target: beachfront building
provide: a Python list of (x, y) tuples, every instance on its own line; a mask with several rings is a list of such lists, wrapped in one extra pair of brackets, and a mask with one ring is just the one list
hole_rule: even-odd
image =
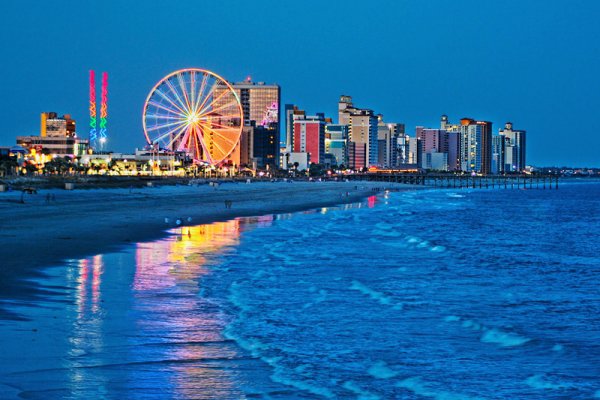
[(56, 112), (41, 112), (40, 137), (74, 137), (76, 134), (76, 121), (67, 113), (60, 118)]
[(332, 162), (333, 165), (342, 166), (348, 166), (348, 126), (339, 124), (329, 123), (325, 125), (325, 151), (326, 155), (330, 155), (333, 157)]
[(26, 149), (29, 153), (38, 154), (45, 154), (54, 157), (78, 157), (86, 153), (89, 148), (89, 140), (78, 138), (75, 129), (75, 121), (67, 114), (59, 118), (56, 112), (43, 112), (41, 115), (40, 136), (16, 136), (16, 144)]
[(460, 146), (461, 152), (460, 156), (461, 162), (461, 171), (481, 174), (491, 174), (492, 148), (492, 123), (487, 121), (479, 121), (469, 118), (461, 118)]
[(434, 129), (418, 126), (416, 129), (416, 138), (420, 141), (422, 154), (420, 158), (423, 164), (422, 167), (426, 169), (449, 171), (455, 171), (460, 169), (459, 158), (459, 133), (455, 131), (447, 131), (443, 129)]
[(377, 129), (378, 141), (378, 166), (385, 168), (393, 168), (396, 164), (397, 166), (399, 158), (404, 158), (404, 153), (399, 157), (398, 152), (404, 150), (398, 146), (401, 135), (403, 140), (406, 144), (405, 129), (404, 124), (394, 123), (388, 123), (384, 122), (383, 115), (379, 114), (377, 115), (378, 121)]
[(401, 131), (396, 134), (392, 135), (391, 158), (391, 163), (390, 168), (397, 169), (409, 164), (410, 156), (410, 137), (404, 133), (404, 124), (396, 124), (401, 126)]
[(255, 125), (252, 130), (253, 134), (252, 137), (253, 159), (256, 163), (256, 166), (261, 169), (266, 168), (273, 169), (279, 165), (278, 155), (279, 149), (279, 132), (276, 125), (277, 124)]
[(505, 147), (503, 165), (504, 163), (504, 172), (521, 172), (525, 170), (526, 162), (526, 131), (522, 130), (514, 130), (512, 122), (507, 122), (504, 127), (504, 129), (499, 129), (499, 136), (505, 137)]
[(310, 158), (311, 163), (323, 164), (325, 153), (325, 128), (326, 124), (324, 114), (322, 113), (317, 113), (313, 116), (309, 116), (303, 111), (296, 111), (293, 115), (293, 152), (298, 153), (308, 153)]
[(506, 138), (501, 135), (494, 135), (492, 138), (492, 151), (491, 174), (501, 174), (505, 172), (505, 162), (506, 154), (505, 156), (506, 142)]
[[(243, 117), (243, 126), (252, 128), (244, 130), (240, 142), (228, 160), (233, 165), (251, 165), (255, 168), (264, 168), (268, 165), (272, 168), (280, 165), (280, 86), (275, 84), (266, 84), (262, 82), (253, 82), (249, 76), (244, 82), (230, 83), (241, 102)], [(226, 89), (217, 87), (214, 94), (214, 98), (219, 99), (220, 94)], [(217, 100), (214, 107), (224, 106)], [(223, 102), (227, 101), (224, 97)]]
[(342, 95), (338, 103), (338, 122), (342, 125), (348, 125), (348, 129), (349, 143), (353, 143), (352, 150), (349, 144), (349, 150), (352, 154), (351, 161), (351, 167), (354, 169), (360, 169), (371, 166), (376, 166), (378, 163), (378, 119), (372, 110), (358, 108), (353, 105), (351, 96)]

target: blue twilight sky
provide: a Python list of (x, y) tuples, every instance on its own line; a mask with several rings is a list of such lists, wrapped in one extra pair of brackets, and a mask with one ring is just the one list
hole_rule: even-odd
[(519, 129), (528, 130), (528, 164), (600, 166), (600, 132), (593, 128), (600, 111), (600, 0), (458, 0), (336, 1), (164, 0), (129, 1), (3, 0), (0, 4), (0, 69), (3, 85), (0, 101), (0, 145), (14, 145), (14, 136), (39, 133), (39, 113), (45, 110), (71, 114), (77, 119), (79, 136), (88, 137), (88, 70), (109, 71), (109, 135), (112, 150), (125, 151), (144, 145), (141, 121), (142, 104), (150, 88), (165, 74), (183, 67), (204, 67), (236, 82), (251, 74), (254, 80), (281, 84), (283, 104), (291, 101), (311, 113), (322, 111), (335, 119), (339, 94), (352, 94), (355, 104), (383, 114), (387, 122), (404, 122), (412, 136), (416, 125), (438, 127), (440, 114), (447, 113), (453, 122), (464, 116), (493, 121), (495, 130), (509, 120)]

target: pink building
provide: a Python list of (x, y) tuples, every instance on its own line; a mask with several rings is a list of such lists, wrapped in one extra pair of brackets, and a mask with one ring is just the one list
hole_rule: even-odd
[(451, 171), (460, 170), (459, 133), (455, 131), (449, 131), (442, 129), (432, 129), (419, 126), (420, 127), (416, 127), (416, 137), (420, 140), (422, 148), (422, 159), (424, 160), (426, 154), (437, 153), (445, 153), (447, 156), (447, 170)]

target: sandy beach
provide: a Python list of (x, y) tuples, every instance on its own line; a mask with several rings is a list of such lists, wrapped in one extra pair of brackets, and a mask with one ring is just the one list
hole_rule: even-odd
[[(411, 189), (409, 185), (396, 185), (373, 182), (262, 182), (258, 183), (224, 183), (216, 187), (206, 184), (194, 186), (171, 186), (136, 188), (73, 190), (50, 189), (24, 196), (25, 204), (19, 203), (22, 195), (19, 191), (0, 193), (0, 303), (7, 298), (26, 301), (41, 295), (50, 295), (49, 290), (41, 291), (27, 280), (43, 273), (43, 267), (56, 265), (62, 260), (81, 257), (118, 249), (130, 243), (159, 238), (165, 235), (165, 231), (177, 226), (176, 222), (179, 218), (183, 225), (194, 225), (238, 217), (295, 211), (357, 201), (375, 193), (384, 187), (392, 189)], [(0, 305), (0, 318), (17, 318), (2, 310)]]

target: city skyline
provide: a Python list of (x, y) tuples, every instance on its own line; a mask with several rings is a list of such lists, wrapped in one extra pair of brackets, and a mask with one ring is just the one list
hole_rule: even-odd
[[(184, 67), (210, 68), (234, 83), (247, 77), (281, 85), (281, 104), (294, 103), (309, 113), (324, 112), (327, 117), (336, 117), (337, 99), (341, 93), (352, 95), (358, 104), (383, 114), (386, 122), (406, 123), (406, 132), (414, 137), (416, 126), (437, 128), (440, 114), (451, 115), (454, 120), (470, 115), (494, 123), (494, 133), (508, 121), (528, 131), (528, 164), (545, 165), (597, 166), (599, 138), (591, 133), (569, 132), (574, 120), (591, 121), (600, 102), (597, 97), (598, 79), (594, 73), (600, 63), (586, 39), (599, 29), (590, 20), (600, 6), (590, 1), (581, 1), (569, 8), (554, 0), (541, 8), (512, 1), (486, 6), (470, 1), (418, 4), (403, 3), (368, 8), (362, 18), (382, 20), (382, 24), (368, 32), (351, 22), (357, 17), (348, 3), (318, 5), (310, 1), (304, 9), (294, 11), (297, 18), (282, 15), (285, 8), (272, 1), (250, 6), (237, 1), (223, 6), (182, 4), (163, 7), (152, 1), (143, 9), (110, 1), (94, 6), (58, 2), (55, 7), (70, 21), (71, 30), (51, 25), (44, 9), (24, 11), (16, 1), (5, 6), (1, 31), (6, 40), (6, 52), (13, 54), (1, 67), (12, 96), (2, 96), (0, 115), (15, 118), (15, 123), (0, 132), (0, 145), (13, 145), (15, 136), (38, 134), (40, 112), (49, 111), (72, 115), (78, 122), (78, 135), (87, 139), (88, 75), (90, 69), (109, 72), (111, 79), (108, 126), (111, 133), (110, 150), (122, 151), (145, 145), (141, 121), (143, 100), (153, 85), (169, 71)], [(174, 20), (190, 18), (182, 13), (186, 7), (216, 14), (231, 9), (232, 29), (217, 40), (209, 37), (196, 41)], [(292, 37), (285, 26), (299, 24), (313, 12), (319, 16), (311, 31)], [(588, 145), (580, 147), (564, 145), (565, 136), (582, 135)], [(240, 45), (242, 29), (236, 25), (236, 19), (244, 23), (245, 38), (251, 46)], [(351, 54), (372, 48), (372, 57), (358, 57)], [(151, 22), (154, 15), (165, 19), (160, 28)], [(129, 35), (131, 23), (140, 29)], [(310, 54), (325, 58), (319, 64)], [(129, 32), (120, 42), (115, 39), (124, 32)], [(418, 20), (430, 22), (419, 29)], [(29, 35), (19, 35), (27, 25)], [(14, 15), (23, 15), (18, 24)], [(330, 18), (336, 12), (340, 19)]]

